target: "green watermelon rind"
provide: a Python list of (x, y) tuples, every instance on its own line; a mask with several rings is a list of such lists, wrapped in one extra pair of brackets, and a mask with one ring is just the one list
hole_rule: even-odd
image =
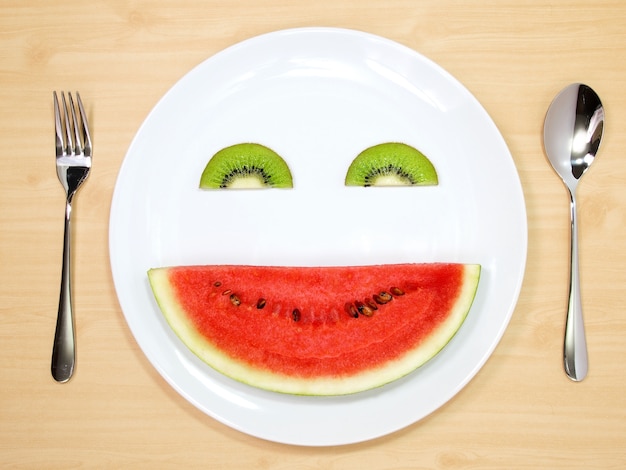
[(148, 271), (148, 278), (157, 303), (170, 327), (184, 344), (201, 360), (217, 371), (235, 380), (258, 388), (281, 393), (296, 395), (329, 396), (352, 394), (380, 387), (397, 380), (411, 373), (437, 355), (454, 337), (464, 322), (472, 306), (477, 290), (481, 272), (481, 266), (477, 264), (465, 264), (462, 288), (446, 320), (439, 325), (435, 331), (416, 348), (408, 351), (400, 357), (387, 362), (382, 366), (345, 377), (301, 378), (259, 369), (233, 359), (209, 342), (199, 333), (178, 301), (168, 277), (168, 268), (153, 268)]

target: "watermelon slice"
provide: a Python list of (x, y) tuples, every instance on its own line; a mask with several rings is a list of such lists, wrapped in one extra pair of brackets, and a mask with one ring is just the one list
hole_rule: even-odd
[(285, 393), (311, 395), (337, 395), (353, 393), (377, 387), (404, 376), (426, 362), (446, 345), (464, 321), (474, 298), (480, 274), (480, 265), (434, 263), (339, 267), (198, 266), (151, 269), (148, 274), (154, 295), (170, 326), (191, 351), (215, 369), (232, 378), (260, 388)]

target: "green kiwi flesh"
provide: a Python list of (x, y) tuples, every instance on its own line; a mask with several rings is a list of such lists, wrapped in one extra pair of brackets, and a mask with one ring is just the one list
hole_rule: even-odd
[(376, 145), (368, 148), (359, 154), (350, 165), (345, 178), (345, 186), (391, 186), (414, 185), (438, 185), (437, 173), (431, 161), (418, 150), (404, 143), (390, 142)]
[(252, 143), (242, 143), (227, 147), (217, 152), (208, 162), (201, 176), (200, 183), (200, 189), (248, 189), (271, 188), (293, 188), (293, 182), (290, 170), (286, 162), (275, 152), (269, 148), (260, 144)]

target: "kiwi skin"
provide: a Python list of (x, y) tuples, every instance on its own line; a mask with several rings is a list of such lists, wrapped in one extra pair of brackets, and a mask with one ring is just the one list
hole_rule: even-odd
[(345, 186), (391, 186), (414, 185), (438, 185), (438, 176), (435, 168), (431, 162), (422, 152), (407, 144), (395, 142), (387, 142), (370, 147), (362, 151), (352, 162), (348, 169), (345, 180)]
[(241, 143), (224, 148), (217, 152), (209, 161), (205, 167), (200, 179), (200, 189), (249, 188), (293, 188), (293, 180), (291, 172), (283, 158), (271, 149), (263, 145), (255, 143)]

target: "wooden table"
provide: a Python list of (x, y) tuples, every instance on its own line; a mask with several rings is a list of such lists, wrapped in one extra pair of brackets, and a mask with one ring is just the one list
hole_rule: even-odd
[[(313, 3), (276, 1), (76, 1), (6, 0), (0, 3), (0, 133), (3, 150), (0, 177), (1, 262), (0, 369), (0, 465), (4, 468), (285, 468), (591, 469), (626, 468), (626, 335), (625, 290), (626, 132), (626, 3), (620, 1), (497, 1), (319, 0)], [(317, 448), (282, 445), (248, 436), (211, 419), (183, 399), (156, 372), (137, 345), (126, 324), (114, 290), (108, 255), (108, 218), (115, 181), (129, 144), (145, 117), (163, 94), (191, 68), (224, 48), (259, 34), (288, 28), (319, 25), (357, 29), (383, 36), (415, 49), (452, 73), (480, 100), (502, 132), (519, 171), (527, 206), (529, 233), (527, 270), (517, 308), (497, 349), (479, 373), (453, 400), (420, 422), (386, 437), (353, 445)], [(562, 87), (578, 80), (596, 88), (606, 107), (605, 135), (599, 157), (579, 188), (581, 269), (590, 361), (589, 377), (575, 384), (564, 375), (561, 360), (567, 286), (568, 201), (565, 189), (546, 161), (542, 145), (542, 125), (547, 105)], [(60, 386), (50, 377), (49, 364), (57, 307), (61, 257), (63, 196), (53, 165), (52, 90), (79, 90), (90, 112), (98, 165), (77, 199), (74, 212), (74, 297), (77, 316), (78, 366), (72, 382)]]

